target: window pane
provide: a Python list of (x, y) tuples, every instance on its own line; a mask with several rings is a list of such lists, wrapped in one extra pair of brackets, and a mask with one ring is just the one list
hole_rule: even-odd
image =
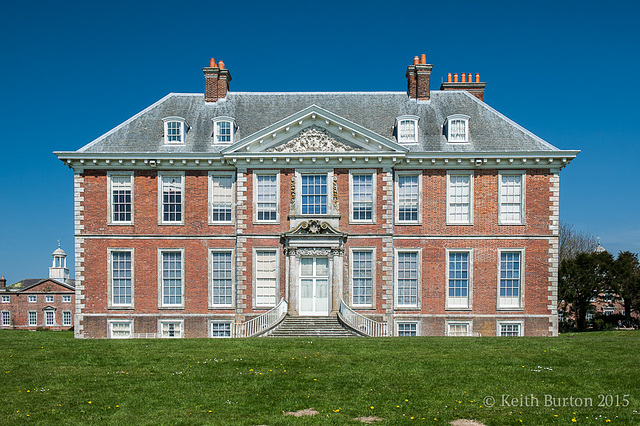
[(415, 323), (398, 323), (398, 336), (402, 337), (405, 336), (416, 336), (417, 334), (417, 324)]
[(469, 266), (469, 252), (456, 252), (454, 253), (449, 253), (449, 258), (448, 301), (448, 305), (451, 307), (468, 307)]
[(258, 251), (256, 254), (256, 306), (275, 306), (276, 302), (277, 266), (277, 262), (276, 251)]
[(455, 223), (470, 223), (470, 183), (471, 175), (449, 175), (449, 182), (448, 194), (449, 198), (449, 221)]
[(228, 306), (232, 305), (232, 293), (233, 289), (232, 284), (232, 252), (212, 252), (212, 269), (211, 273), (212, 277), (212, 305), (219, 305)]
[(114, 305), (127, 305), (131, 304), (132, 284), (132, 275), (131, 252), (111, 252), (112, 272), (112, 301)]
[(398, 133), (399, 139), (398, 137), (399, 142), (416, 142), (416, 122), (413, 120), (403, 120), (399, 124), (399, 128)]
[(232, 140), (232, 126), (230, 121), (220, 121), (216, 123), (216, 142), (221, 143), (230, 143)]
[(182, 252), (162, 252), (162, 277), (163, 305), (182, 305)]
[(520, 303), (520, 252), (501, 252), (500, 269), (500, 287), (499, 291), (500, 295), (500, 306), (505, 307), (519, 307)]
[(182, 122), (176, 121), (166, 122), (167, 134), (167, 142), (172, 143), (181, 143), (183, 138), (182, 135)]
[(418, 176), (406, 176), (402, 175), (398, 177), (398, 221), (409, 221), (414, 222), (418, 220), (418, 204), (419, 200), (418, 187)]
[(450, 142), (465, 142), (467, 138), (466, 133), (466, 120), (457, 119), (453, 119), (449, 121), (450, 131)]
[(111, 197), (112, 219), (113, 222), (131, 222), (132, 206), (132, 178), (129, 174), (125, 176), (111, 176)]
[(353, 281), (353, 305), (372, 305), (373, 280), (373, 251), (353, 251), (352, 265)]
[(217, 176), (213, 175), (211, 178), (212, 192), (211, 208), (212, 222), (231, 222), (232, 218), (233, 192), (233, 176)]
[(231, 322), (212, 322), (211, 325), (212, 337), (231, 337)]
[(257, 221), (273, 221), (277, 220), (277, 199), (278, 195), (277, 180), (277, 175), (257, 175), (256, 196)]
[(398, 274), (397, 293), (397, 304), (403, 306), (417, 306), (418, 280), (418, 273), (417, 252), (399, 252), (397, 255)]
[(352, 178), (353, 185), (352, 190), (352, 202), (353, 220), (357, 220), (368, 221), (372, 220), (373, 202), (373, 174), (366, 174), (364, 175), (353, 175)]
[(501, 175), (500, 209), (501, 221), (507, 223), (520, 223), (522, 220), (522, 175)]
[(302, 198), (302, 214), (327, 214), (327, 177), (326, 173), (321, 175), (302, 175), (301, 178), (302, 186), (301, 190)]
[(180, 222), (182, 219), (182, 176), (162, 176), (162, 185), (163, 222)]

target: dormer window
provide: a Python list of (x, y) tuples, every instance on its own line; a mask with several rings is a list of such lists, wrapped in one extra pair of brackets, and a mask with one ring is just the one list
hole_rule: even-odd
[(418, 117), (414, 116), (401, 116), (396, 119), (396, 136), (399, 143), (418, 143)]
[(459, 114), (455, 114), (447, 117), (446, 127), (446, 131), (447, 141), (451, 143), (465, 143), (469, 141), (469, 127), (468, 125), (470, 117), (465, 115)]
[(170, 145), (179, 145), (185, 143), (186, 134), (189, 127), (185, 119), (180, 117), (168, 117), (163, 119), (164, 125), (164, 143)]
[(230, 117), (218, 117), (213, 119), (214, 129), (214, 144), (233, 144), (235, 140), (235, 135), (237, 128), (236, 124), (234, 119)]

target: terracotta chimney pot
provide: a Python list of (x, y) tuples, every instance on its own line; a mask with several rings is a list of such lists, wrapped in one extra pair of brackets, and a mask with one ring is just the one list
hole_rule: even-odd
[(420, 64), (426, 65), (427, 64), (426, 59), (426, 54), (422, 54), (420, 58)]
[(418, 65), (419, 63), (419, 57), (417, 56), (415, 56), (413, 60), (413, 65)]
[(449, 73), (447, 75), (447, 82), (452, 82), (452, 75), (453, 74)]
[(222, 69), (220, 70), (225, 69), (225, 65), (223, 61), (221, 59), (219, 62), (219, 68)]
[(211, 68), (215, 68), (216, 66), (215, 60), (216, 59), (212, 58), (210, 60), (210, 66)]
[(475, 76), (475, 82), (478, 83), (480, 82), (480, 77), (479, 73), (476, 73)]
[(458, 74), (456, 73), (454, 74), (454, 78), (453, 82), (456, 83), (458, 82)]
[(461, 82), (464, 83), (466, 82), (466, 75), (467, 74), (463, 73), (461, 75)]

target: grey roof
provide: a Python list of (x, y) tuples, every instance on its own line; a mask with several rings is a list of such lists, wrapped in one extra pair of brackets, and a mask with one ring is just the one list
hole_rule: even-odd
[[(83, 153), (214, 153), (225, 147), (213, 146), (213, 118), (222, 116), (233, 117), (238, 125), (236, 142), (312, 105), (317, 105), (395, 142), (394, 127), (396, 118), (405, 115), (419, 116), (419, 144), (406, 145), (412, 151), (435, 152), (489, 152), (554, 151), (558, 149), (518, 125), (465, 91), (432, 91), (430, 101), (411, 101), (405, 92), (331, 92), (263, 93), (229, 92), (226, 98), (214, 103), (205, 103), (203, 94), (170, 94), (76, 152)], [(163, 118), (175, 116), (185, 118), (190, 127), (184, 146), (164, 146), (163, 141)], [(454, 114), (463, 114), (469, 116), (469, 143), (462, 144), (447, 143), (443, 129), (446, 118)]]
[(50, 281), (54, 282), (71, 290), (75, 290), (75, 280), (69, 280), (65, 283), (55, 279), (49, 278), (37, 278), (35, 279), (24, 279), (6, 287), (8, 291), (18, 292), (22, 292), (37, 286), (45, 282)]

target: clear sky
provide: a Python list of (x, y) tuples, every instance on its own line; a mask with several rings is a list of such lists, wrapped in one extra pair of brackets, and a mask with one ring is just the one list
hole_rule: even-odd
[(640, 3), (633, 1), (451, 1), (394, 2), (390, 1), (182, 1), (37, 1), (4, 3), (2, 7), (0, 81), (0, 141), (2, 148), (0, 226), (0, 271), (11, 284), (23, 278), (45, 277), (59, 238), (73, 268), (73, 173), (51, 153), (55, 150), (76, 150), (171, 92), (204, 92), (203, 70), (211, 56), (224, 61), (232, 76), (231, 91), (405, 91), (405, 71), (415, 55), (425, 53), (433, 67), (432, 88), (437, 88), (447, 73), (479, 73), (486, 84), (485, 102), (558, 148), (582, 150), (576, 159), (561, 172), (561, 220), (601, 237), (604, 247), (616, 255), (620, 250), (640, 251), (638, 171), (640, 167), (640, 76), (639, 29)]

